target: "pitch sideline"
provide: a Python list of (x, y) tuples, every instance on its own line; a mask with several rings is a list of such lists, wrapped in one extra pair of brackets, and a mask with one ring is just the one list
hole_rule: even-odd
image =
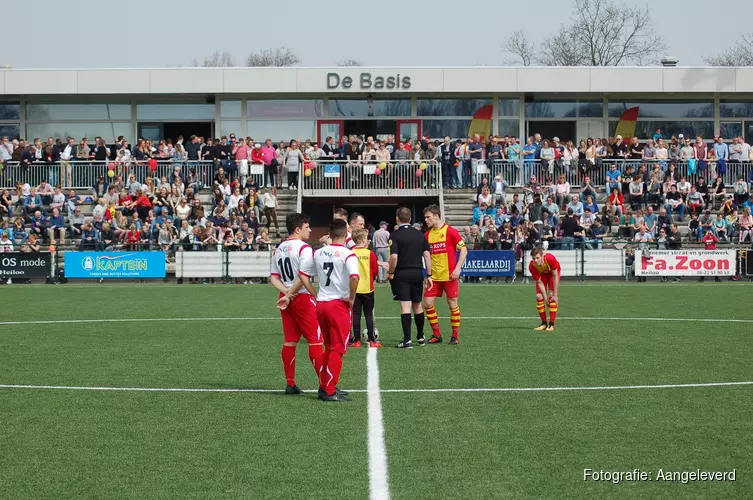
[[(753, 386), (753, 381), (733, 381), (731, 382), (715, 382), (672, 384), (651, 384), (608, 386), (576, 386), (475, 388), (418, 388), (396, 389), (347, 389), (352, 393), (367, 393), (388, 394), (411, 393), (481, 393), (504, 392), (546, 392), (591, 391), (640, 390), (727, 387), (734, 386)], [(25, 385), (21, 384), (0, 384), (0, 389), (36, 390), (85, 391), (157, 392), (208, 393), (279, 393), (282, 389), (250, 388), (214, 388), (124, 387), (90, 386)], [(317, 391), (307, 390), (303, 393), (313, 394)]]
[[(97, 323), (159, 322), (179, 322), (208, 320), (237, 321), (266, 321), (279, 320), (279, 317), (226, 317), (222, 318), (212, 317), (184, 317), (180, 318), (124, 318), (118, 319), (110, 318), (54, 320), (2, 321), (0, 326), (35, 325), (72, 324)], [(753, 319), (703, 318), (654, 318), (648, 317), (644, 318), (630, 317), (599, 317), (566, 316), (558, 318), (558, 322), (603, 320), (614, 321), (642, 321), (665, 322), (690, 322), (723, 323), (753, 324)], [(531, 316), (470, 316), (463, 318), (463, 321), (484, 320), (526, 320), (537, 321), (539, 317)], [(385, 317), (375, 317), (375, 320), (400, 320), (399, 316), (387, 316)], [(450, 319), (443, 316), (439, 319)]]

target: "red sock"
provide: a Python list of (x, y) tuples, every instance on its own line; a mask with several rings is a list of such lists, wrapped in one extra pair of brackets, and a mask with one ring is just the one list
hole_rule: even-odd
[(326, 394), (331, 395), (335, 393), (342, 367), (342, 354), (334, 351), (328, 351), (326, 357), (326, 363), (322, 368), (320, 375), (320, 385), (324, 390)]
[(537, 310), (540, 316), (541, 320), (542, 323), (546, 323), (546, 313), (545, 302), (542, 300), (537, 300), (536, 304)]
[(461, 318), (460, 307), (450, 308), (450, 320), (452, 332), (452, 337), (457, 338), (458, 336)]
[(550, 323), (554, 323), (555, 322), (558, 310), (558, 305), (557, 303), (552, 301), (549, 305), (549, 309)]
[(324, 351), (323, 345), (319, 344), (320, 345), (310, 345), (308, 350), (310, 362), (311, 362), (315, 372), (318, 377), (319, 374), (319, 369), (321, 366), (323, 361)]
[(426, 317), (429, 323), (432, 330), (433, 335), (437, 336), (441, 336), (439, 324), (438, 317), (436, 310), (434, 306), (430, 306), (425, 309)]
[(291, 386), (296, 385), (295, 381), (296, 369), (296, 352), (297, 346), (283, 345), (281, 353), (282, 362), (286, 379), (286, 383)]

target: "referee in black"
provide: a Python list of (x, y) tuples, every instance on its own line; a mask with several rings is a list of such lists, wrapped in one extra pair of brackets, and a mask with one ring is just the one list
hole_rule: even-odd
[(424, 290), (423, 262), (426, 268), (426, 278), (431, 288), (431, 263), (430, 248), (423, 233), (411, 226), (412, 215), (410, 209), (404, 207), (397, 210), (397, 222), (399, 226), (392, 234), (389, 243), (390, 254), (388, 266), (388, 278), (391, 284), (393, 299), (400, 302), (401, 312), (401, 321), (403, 332), (403, 341), (397, 344), (396, 348), (412, 349), (411, 334), (411, 309), (414, 314), (414, 318), (417, 329), (417, 341), (419, 345), (425, 345), (424, 332), (423, 332), (425, 320), (422, 302), (423, 288)]

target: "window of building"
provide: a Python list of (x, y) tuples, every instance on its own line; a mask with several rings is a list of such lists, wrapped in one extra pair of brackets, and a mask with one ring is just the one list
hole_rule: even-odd
[(20, 120), (20, 104), (15, 104), (10, 103), (8, 104), (4, 103), (0, 103), (0, 120)]
[(181, 120), (215, 120), (216, 116), (216, 109), (215, 104), (137, 104), (137, 118), (140, 120), (156, 120), (160, 121)]
[(720, 103), (720, 113), (721, 117), (741, 117), (746, 118), (753, 117), (753, 101), (726, 101), (722, 100)]
[(26, 106), (26, 119), (30, 121), (101, 120), (131, 120), (131, 104), (52, 104), (28, 103)]
[(603, 118), (603, 103), (600, 99), (599, 101), (579, 101), (577, 106), (578, 110), (578, 117), (585, 118)]
[(221, 100), (220, 103), (220, 111), (221, 117), (226, 118), (241, 118), (242, 114), (242, 104), (240, 100)]
[(329, 117), (399, 117), (410, 116), (411, 112), (411, 103), (409, 99), (397, 100), (371, 100), (371, 109), (369, 109), (369, 100), (359, 100), (329, 99), (328, 106)]
[(304, 141), (308, 139), (316, 140), (316, 121), (311, 121), (303, 120), (299, 121), (293, 120), (247, 120), (247, 126), (246, 135), (254, 138), (255, 141), (262, 142), (268, 138), (274, 141), (297, 139)]
[[(707, 140), (713, 138), (714, 125), (714, 121), (637, 121), (635, 134), (639, 139), (644, 140), (652, 137), (658, 127), (661, 131), (662, 135), (665, 140), (677, 135), (682, 134), (686, 137), (694, 138), (697, 134)], [(616, 121), (609, 121), (609, 135), (613, 136), (618, 122)]]
[(507, 136), (519, 136), (520, 119), (499, 119), (499, 131), (497, 135), (502, 137)]
[(643, 102), (625, 102), (615, 101), (608, 104), (609, 117), (619, 118), (626, 110), (635, 107), (639, 107), (639, 117), (652, 118), (713, 118), (713, 101), (671, 101), (651, 102), (647, 101)]
[(242, 135), (241, 130), (241, 120), (220, 120), (219, 135), (221, 137), (223, 136), (230, 137), (231, 134), (235, 134), (237, 137)]
[(467, 135), (471, 120), (422, 120), (422, 133), (436, 139), (441, 138), (445, 136), (449, 136), (453, 139), (465, 139)]
[(247, 100), (247, 115), (248, 119), (265, 118), (283, 119), (288, 118), (311, 118), (323, 116), (323, 100)]
[(118, 136), (132, 137), (132, 126), (130, 122), (125, 123), (109, 122), (95, 122), (91, 123), (83, 122), (56, 122), (52, 123), (26, 123), (26, 136), (27, 140), (31, 141), (35, 138), (41, 138), (44, 142), (48, 137), (64, 139), (69, 136), (79, 140), (83, 138), (89, 138), (91, 143), (95, 137), (100, 136), (108, 143), (114, 143)]
[(720, 134), (723, 139), (728, 140), (734, 137), (743, 136), (743, 129), (742, 122), (720, 122)]
[(570, 102), (550, 101), (538, 101), (536, 102), (530, 102), (525, 104), (525, 112), (527, 118), (575, 118), (577, 115), (577, 103), (574, 101)]
[(518, 117), (520, 114), (520, 100), (516, 98), (510, 99), (504, 98), (500, 98), (498, 102), (498, 113), (500, 117)]
[(472, 117), (481, 108), (485, 106), (492, 105), (492, 99), (417, 99), (417, 112), (418, 116)]
[(0, 124), (0, 137), (5, 137), (6, 135), (10, 139), (16, 139), (20, 138), (20, 126), (17, 124)]

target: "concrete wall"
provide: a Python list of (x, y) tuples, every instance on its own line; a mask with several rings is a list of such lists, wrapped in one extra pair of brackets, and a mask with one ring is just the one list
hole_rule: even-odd
[[(0, 95), (154, 95), (177, 94), (329, 94), (369, 93), (379, 95), (414, 93), (493, 94), (511, 93), (644, 94), (706, 94), (713, 93), (726, 94), (753, 93), (753, 68), (678, 67), (674, 68), (654, 67), (554, 67), (370, 68), (170, 68), (148, 69), (20, 69), (0, 70)], [(373, 81), (379, 77), (410, 77), (410, 88), (381, 89), (361, 86), (360, 73), (370, 73)], [(341, 84), (334, 88), (328, 88), (328, 76), (331, 72), (338, 74)], [(347, 76), (353, 80), (350, 88), (344, 88), (342, 82)]]

